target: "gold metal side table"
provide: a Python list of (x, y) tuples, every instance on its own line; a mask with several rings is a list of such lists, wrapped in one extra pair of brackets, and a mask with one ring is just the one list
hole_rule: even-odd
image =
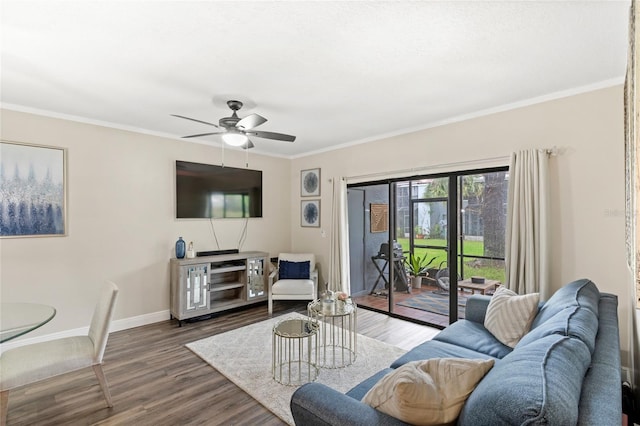
[(325, 368), (342, 368), (354, 363), (357, 356), (357, 305), (350, 300), (346, 302), (334, 300), (332, 304), (323, 304), (323, 300), (316, 300), (308, 304), (308, 316), (318, 322), (320, 329), (319, 366)]
[(272, 376), (275, 381), (282, 384), (296, 386), (316, 380), (318, 375), (318, 323), (312, 319), (299, 319), (285, 319), (279, 322), (273, 327), (272, 362)]

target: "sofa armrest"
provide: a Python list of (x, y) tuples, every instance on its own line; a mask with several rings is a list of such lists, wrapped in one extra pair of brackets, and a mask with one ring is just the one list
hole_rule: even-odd
[(622, 410), (619, 402), (622, 398), (621, 380), (620, 375), (621, 368), (618, 314), (618, 296), (607, 293), (601, 293), (599, 304), (599, 321), (595, 347), (591, 360), (592, 362), (584, 378), (579, 406), (579, 425), (586, 425), (596, 424), (600, 425), (609, 424), (615, 425), (622, 424)]
[(296, 425), (313, 426), (363, 426), (380, 425), (385, 426), (408, 425), (395, 418), (381, 412), (353, 398), (320, 383), (307, 383), (296, 390), (292, 396), (290, 406)]
[(485, 315), (489, 303), (491, 299), (491, 296), (479, 295), (471, 295), (467, 300), (465, 312), (465, 319), (481, 324), (484, 324)]

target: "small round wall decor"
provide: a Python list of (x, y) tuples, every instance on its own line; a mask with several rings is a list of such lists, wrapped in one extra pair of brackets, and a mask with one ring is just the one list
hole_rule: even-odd
[(308, 196), (320, 196), (320, 167), (315, 169), (303, 170), (301, 172), (301, 196), (305, 197)]
[(320, 227), (320, 200), (311, 200), (307, 201), (301, 201), (301, 227)]

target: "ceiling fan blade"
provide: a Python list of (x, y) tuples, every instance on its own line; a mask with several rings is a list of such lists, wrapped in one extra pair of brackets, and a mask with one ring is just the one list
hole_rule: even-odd
[(246, 134), (250, 135), (255, 136), (262, 138), (271, 139), (288, 142), (295, 142), (296, 136), (272, 132), (260, 131), (254, 131)]
[(254, 128), (266, 122), (267, 119), (255, 113), (241, 119), (236, 125), (236, 128), (243, 130), (249, 130)]
[(196, 134), (194, 135), (184, 136), (181, 138), (190, 138), (206, 136), (213, 135), (222, 134), (226, 132), (213, 132), (211, 133)]
[(169, 115), (180, 118), (197, 122), (204, 124), (210, 125), (215, 127), (218, 128), (219, 126), (215, 124), (200, 120), (179, 115), (171, 114)]
[(254, 147), (255, 146), (249, 139), (248, 142), (244, 145), (241, 147), (244, 149), (250, 149)]

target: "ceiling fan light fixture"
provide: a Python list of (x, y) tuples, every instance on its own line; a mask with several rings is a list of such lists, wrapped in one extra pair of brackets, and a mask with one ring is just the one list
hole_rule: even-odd
[(248, 141), (248, 137), (244, 133), (234, 130), (230, 130), (223, 134), (222, 138), (225, 143), (232, 146), (240, 146), (245, 145)]
[(171, 114), (172, 116), (216, 127), (220, 130), (215, 132), (200, 133), (182, 137), (185, 138), (193, 138), (214, 135), (221, 135), (223, 143), (227, 145), (249, 149), (255, 147), (247, 135), (261, 138), (287, 142), (294, 142), (297, 137), (290, 135), (266, 131), (255, 131), (254, 128), (266, 123), (267, 119), (257, 114), (251, 114), (243, 118), (238, 117), (237, 112), (242, 106), (242, 102), (235, 100), (231, 100), (226, 103), (233, 112), (231, 116), (220, 118), (217, 125), (213, 123), (175, 114)]

